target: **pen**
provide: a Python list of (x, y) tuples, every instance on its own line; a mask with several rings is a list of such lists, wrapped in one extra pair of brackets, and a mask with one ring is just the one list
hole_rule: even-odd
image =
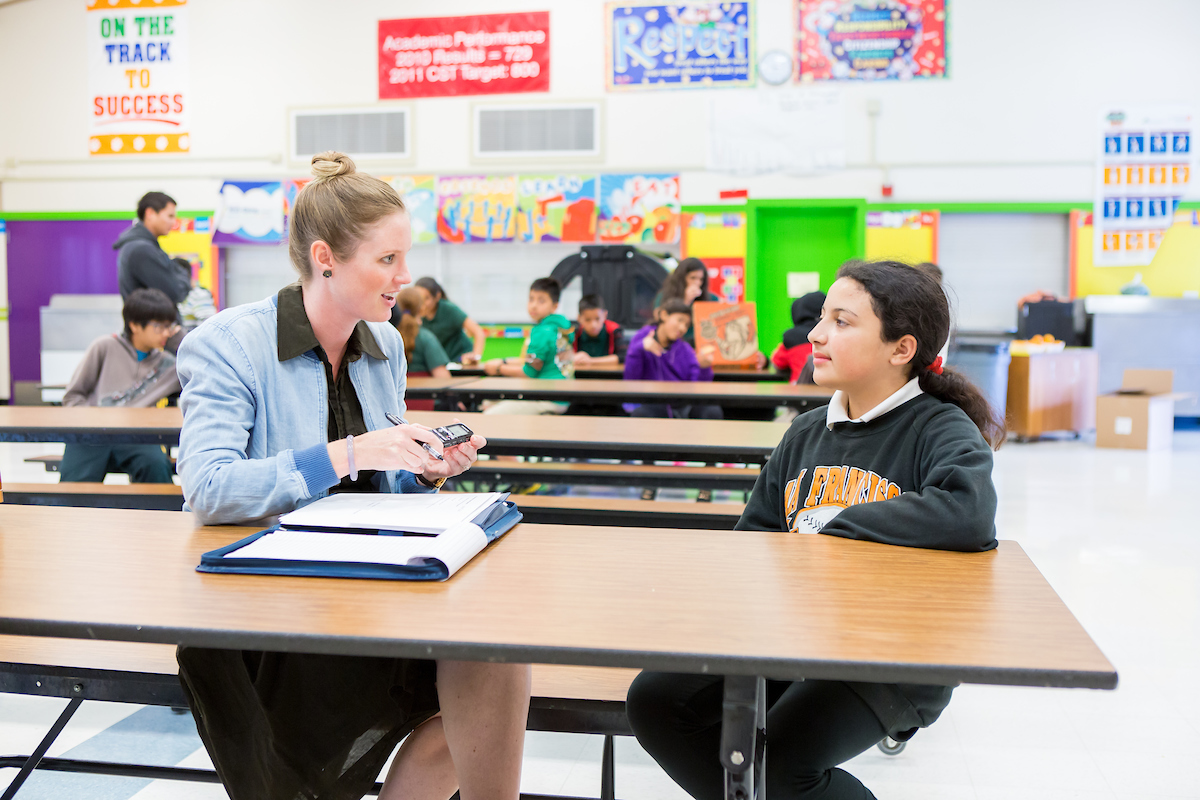
[[(404, 419), (390, 412), (385, 412), (386, 419), (394, 425), (408, 425), (410, 423)], [(422, 442), (421, 445), (426, 451), (439, 460), (444, 461), (444, 457), (433, 449), (428, 443)]]

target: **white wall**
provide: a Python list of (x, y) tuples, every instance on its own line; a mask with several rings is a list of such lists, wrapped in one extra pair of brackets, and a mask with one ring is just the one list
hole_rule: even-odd
[[(605, 157), (600, 169), (681, 169), (685, 202), (711, 202), (720, 188), (749, 187), (754, 197), (859, 196), (876, 199), (885, 173), (868, 163), (867, 100), (880, 100), (878, 159), (888, 165), (897, 201), (1007, 200), (1085, 200), (1091, 195), (1094, 128), (1099, 107), (1111, 103), (1184, 103), (1200, 110), (1200, 84), (1195, 79), (1194, 31), (1200, 30), (1200, 2), (1190, 0), (954, 0), (950, 5), (950, 80), (847, 86), (847, 148), (851, 169), (810, 179), (767, 176), (750, 179), (704, 172), (708, 97), (721, 97), (722, 91), (676, 91), (615, 95), (604, 92), (603, 0), (441, 0), (434, 2), (367, 0), (333, 4), (319, 0), (196, 0), (191, 6), (192, 154), (178, 159), (140, 161), (88, 159), (85, 17), (82, 0), (28, 0), (0, 7), (0, 206), (9, 211), (129, 209), (149, 186), (170, 191), (185, 208), (211, 208), (220, 178), (304, 174), (304, 166), (285, 164), (288, 107), (376, 103), (376, 20), (383, 18), (547, 9), (551, 10), (551, 99), (603, 98), (606, 106)], [(470, 97), (415, 101), (415, 171), (451, 172), (470, 169)], [(758, 0), (758, 52), (791, 47), (793, 0)]]

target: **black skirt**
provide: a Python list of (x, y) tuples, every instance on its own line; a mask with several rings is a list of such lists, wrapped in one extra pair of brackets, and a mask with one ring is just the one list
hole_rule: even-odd
[(358, 800), (370, 789), (396, 745), (416, 727), (437, 713), (436, 662), (425, 660), (181, 648), (177, 652), (181, 681), (203, 741), (231, 800)]

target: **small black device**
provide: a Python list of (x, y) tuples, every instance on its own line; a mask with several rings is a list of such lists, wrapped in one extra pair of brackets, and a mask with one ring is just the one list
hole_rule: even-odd
[(474, 433), (464, 424), (456, 422), (446, 426), (436, 427), (432, 429), (432, 433), (441, 441), (444, 447), (450, 447), (464, 443), (469, 441)]

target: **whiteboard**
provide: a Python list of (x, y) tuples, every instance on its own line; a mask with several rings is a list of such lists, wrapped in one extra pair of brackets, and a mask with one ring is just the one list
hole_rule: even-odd
[(1064, 214), (968, 214), (942, 213), (939, 232), (939, 262), (954, 309), (957, 327), (961, 330), (1014, 330), (1017, 324), (1017, 301), (1038, 288), (1066, 298), (1069, 286), (1068, 216)]

